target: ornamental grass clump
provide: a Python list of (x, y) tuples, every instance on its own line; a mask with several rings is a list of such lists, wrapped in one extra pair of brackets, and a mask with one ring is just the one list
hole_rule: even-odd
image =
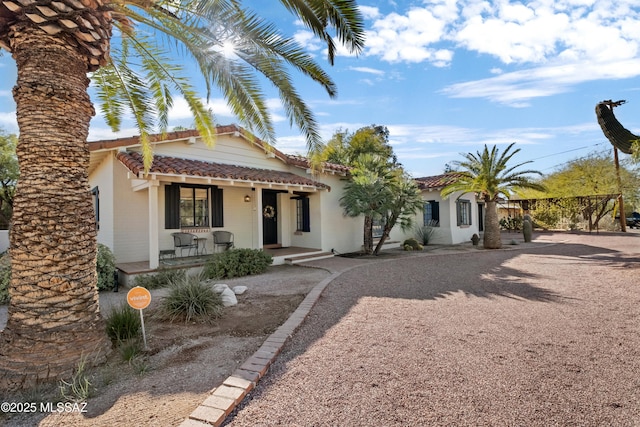
[(209, 322), (222, 316), (224, 308), (221, 295), (213, 290), (211, 286), (203, 282), (201, 276), (186, 276), (171, 283), (169, 293), (161, 301), (159, 316), (161, 319), (168, 320), (172, 322), (179, 319), (188, 322)]
[(438, 227), (438, 221), (432, 220), (426, 224), (422, 226), (417, 226), (415, 229), (415, 234), (416, 240), (424, 246), (428, 245), (431, 241), (433, 237), (436, 232), (436, 227)]
[(141, 334), (141, 321), (140, 314), (126, 303), (124, 303), (113, 309), (106, 319), (106, 325), (107, 333), (111, 340), (118, 345), (128, 340), (140, 338)]

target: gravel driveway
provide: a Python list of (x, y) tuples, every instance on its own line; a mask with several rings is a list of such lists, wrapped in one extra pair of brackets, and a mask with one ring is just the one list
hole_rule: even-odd
[(485, 426), (636, 426), (640, 425), (640, 234), (566, 234), (542, 236), (556, 245), (519, 245), (516, 250), (470, 251), (403, 258), (365, 264), (348, 271), (330, 284), (300, 329), (290, 339), (275, 364), (227, 424), (231, 426)]

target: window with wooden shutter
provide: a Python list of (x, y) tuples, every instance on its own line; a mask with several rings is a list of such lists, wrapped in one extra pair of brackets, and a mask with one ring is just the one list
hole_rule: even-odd
[(165, 229), (180, 229), (180, 186), (176, 184), (165, 185)]
[(310, 232), (310, 212), (309, 197), (302, 197), (297, 199), (296, 200), (296, 215), (297, 231)]
[(215, 186), (189, 185), (174, 184), (165, 186), (165, 229), (178, 229), (188, 227), (224, 227), (222, 189)]
[(211, 187), (212, 212), (212, 216), (211, 227), (224, 227), (223, 197), (223, 189), (216, 187)]

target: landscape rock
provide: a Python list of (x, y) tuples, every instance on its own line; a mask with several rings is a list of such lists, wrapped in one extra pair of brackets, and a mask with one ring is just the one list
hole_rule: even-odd
[(233, 289), (234, 293), (237, 295), (241, 295), (245, 293), (248, 289), (248, 287), (246, 286), (235, 286)]
[(216, 284), (212, 287), (214, 291), (221, 294), (223, 305), (226, 307), (233, 306), (237, 305), (237, 300), (236, 295), (233, 290), (230, 289), (228, 285), (224, 284)]

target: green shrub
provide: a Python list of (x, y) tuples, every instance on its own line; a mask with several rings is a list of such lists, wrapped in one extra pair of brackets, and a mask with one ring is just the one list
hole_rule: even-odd
[(114, 308), (113, 310), (106, 319), (106, 323), (107, 333), (113, 342), (120, 343), (130, 339), (141, 337), (141, 321), (139, 313), (124, 302), (118, 307)]
[(111, 250), (106, 246), (102, 244), (98, 244), (97, 257), (97, 286), (100, 291), (113, 289), (114, 282), (115, 262), (115, 258)]
[(402, 247), (403, 247), (405, 251), (419, 250), (423, 250), (423, 246), (414, 238), (409, 238), (402, 243)]
[(162, 298), (160, 305), (159, 317), (173, 321), (177, 319), (183, 319), (187, 322), (194, 321), (207, 322), (213, 319), (221, 316), (224, 308), (222, 301), (221, 295), (213, 290), (211, 286), (203, 283), (201, 276), (187, 276), (172, 283), (168, 295)]
[(137, 275), (134, 280), (134, 286), (139, 286), (150, 290), (169, 286), (172, 282), (180, 280), (186, 277), (186, 269), (168, 269), (160, 268), (156, 274)]
[(9, 302), (9, 288), (11, 276), (11, 260), (9, 252), (5, 252), (0, 258), (0, 304), (4, 304)]
[(268, 267), (272, 262), (272, 257), (263, 251), (258, 249), (231, 249), (224, 252), (215, 254), (207, 261), (203, 273), (206, 278), (217, 279), (239, 277), (258, 274), (265, 272)]

